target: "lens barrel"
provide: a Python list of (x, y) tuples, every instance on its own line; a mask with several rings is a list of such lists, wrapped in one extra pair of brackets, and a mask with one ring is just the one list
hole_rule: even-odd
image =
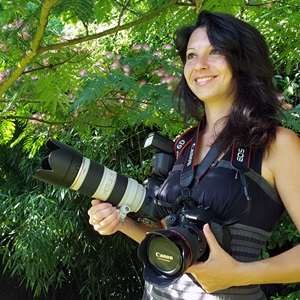
[(114, 206), (121, 207), (124, 205), (130, 207), (130, 212), (138, 212), (143, 205), (146, 194), (146, 189), (135, 180), (122, 175), (100, 164), (90, 160), (74, 149), (50, 137), (46, 144), (47, 148), (51, 151), (49, 155), (43, 159), (42, 168), (35, 173), (34, 178), (59, 187), (72, 189), (90, 197), (97, 198), (110, 203)]

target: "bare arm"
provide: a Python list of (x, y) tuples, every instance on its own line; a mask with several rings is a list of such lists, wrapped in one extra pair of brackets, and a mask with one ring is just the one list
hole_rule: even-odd
[[(299, 174), (300, 166), (300, 139), (291, 131), (281, 127), (277, 129), (276, 140), (271, 147), (270, 152), (265, 161), (270, 170), (273, 175), (275, 187), (279, 194), (287, 211), (291, 217), (299, 232), (300, 232), (300, 178)], [(252, 283), (285, 283), (300, 282), (300, 245), (295, 247), (277, 256), (249, 264), (242, 265), (241, 268), (242, 273), (247, 272)]]
[(121, 221), (119, 211), (116, 207), (114, 207), (109, 203), (98, 200), (92, 200), (92, 206), (89, 210), (88, 213), (90, 217), (89, 221), (96, 231), (97, 231), (102, 235), (109, 235), (113, 234), (118, 231), (120, 231), (139, 243), (145, 236), (147, 232), (155, 230), (162, 227), (149, 227), (130, 218), (131, 217), (126, 217), (124, 221)]
[[(208, 260), (192, 266), (188, 271), (193, 274), (207, 292), (212, 292), (234, 286), (241, 286), (253, 284), (284, 283), (300, 282), (300, 245), (274, 257), (249, 263), (244, 263), (236, 261), (219, 246), (215, 238), (207, 225), (203, 228), (208, 243), (211, 250)], [(300, 141), (296, 134), (289, 130), (281, 127), (277, 129), (277, 136), (268, 154), (265, 158), (263, 164), (265, 171), (263, 175), (278, 191), (285, 207), (290, 215), (299, 232), (300, 232), (300, 178), (299, 174), (300, 166)]]

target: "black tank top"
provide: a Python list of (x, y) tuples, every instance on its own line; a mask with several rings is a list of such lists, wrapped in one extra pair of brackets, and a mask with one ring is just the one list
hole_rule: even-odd
[[(249, 194), (251, 198), (252, 206), (250, 212), (236, 223), (228, 227), (231, 234), (231, 240), (229, 254), (238, 261), (249, 262), (257, 260), (260, 254), (262, 249), (271, 233), (275, 222), (278, 220), (284, 209), (277, 193), (261, 176), (261, 171), (264, 149), (251, 150), (250, 162), (248, 166), (253, 176), (247, 174), (246, 181)], [(220, 160), (212, 164), (200, 181), (195, 179), (190, 186), (191, 196), (201, 205), (208, 207), (214, 211), (219, 220), (227, 221), (244, 213), (247, 205), (247, 201), (245, 196), (243, 183), (240, 179), (240, 171), (232, 167), (231, 160), (232, 149), (229, 149)], [(154, 286), (146, 281), (143, 300), (201, 300), (267, 300), (259, 285), (253, 285), (238, 287), (233, 287), (211, 294), (207, 294), (189, 275), (185, 274), (177, 281), (172, 285), (165, 287)], [(180, 178), (185, 157), (189, 153), (187, 148), (179, 157), (160, 190), (158, 196), (159, 200), (169, 203), (174, 203), (181, 194)]]
[[(240, 215), (245, 211), (247, 204), (242, 183), (239, 177), (239, 171), (231, 167), (230, 161), (232, 149), (229, 149), (219, 161), (213, 163), (205, 175), (200, 181), (194, 179), (190, 187), (191, 196), (200, 204), (213, 210), (217, 218), (224, 221), (230, 220), (232, 218)], [(275, 202), (260, 186), (257, 182), (247, 176), (247, 185), (249, 194), (252, 200), (252, 208), (249, 214), (240, 220), (239, 223), (262, 229), (270, 232), (283, 211), (283, 207), (281, 202)], [(158, 195), (159, 200), (169, 203), (174, 203), (181, 194), (181, 187), (179, 182), (184, 160), (188, 152), (186, 148), (177, 160), (173, 168), (161, 188)], [(261, 175), (261, 169), (264, 150), (260, 149), (252, 150), (251, 154), (249, 168), (256, 173)], [(261, 180), (267, 188), (275, 193), (277, 193), (261, 176)], [(197, 172), (197, 165), (194, 170)]]

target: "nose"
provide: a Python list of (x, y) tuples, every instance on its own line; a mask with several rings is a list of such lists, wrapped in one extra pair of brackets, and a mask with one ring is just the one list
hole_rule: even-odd
[(204, 56), (198, 56), (195, 60), (195, 64), (194, 66), (195, 70), (199, 70), (208, 69), (209, 67), (208, 61), (206, 57)]

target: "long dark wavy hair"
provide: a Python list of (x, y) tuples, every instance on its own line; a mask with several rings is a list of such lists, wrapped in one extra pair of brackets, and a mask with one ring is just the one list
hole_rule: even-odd
[[(275, 126), (280, 125), (278, 118), (280, 110), (280, 106), (273, 83), (273, 68), (270, 60), (268, 47), (263, 37), (258, 30), (249, 24), (229, 14), (212, 12), (206, 11), (202, 11), (199, 15), (195, 25), (182, 27), (175, 33), (175, 45), (183, 63), (186, 64), (186, 51), (188, 42), (195, 29), (200, 28), (205, 28), (210, 42), (216, 50), (224, 54), (231, 68), (233, 75), (232, 85), (236, 91), (236, 95), (225, 127), (218, 137), (216, 142), (224, 149), (230, 147), (234, 141), (235, 145), (257, 148), (264, 148), (268, 147), (275, 137)], [(188, 86), (183, 74), (173, 96), (173, 106), (179, 111), (186, 121), (191, 118), (198, 120), (205, 118), (205, 112), (203, 113), (203, 102), (195, 96)]]

